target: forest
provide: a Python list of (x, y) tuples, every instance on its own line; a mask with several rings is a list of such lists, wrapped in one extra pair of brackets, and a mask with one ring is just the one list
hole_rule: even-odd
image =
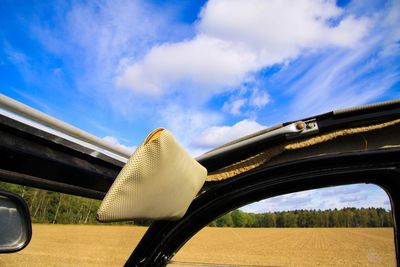
[[(230, 212), (220, 217), (208, 225), (212, 227), (276, 227), (280, 228), (297, 227), (309, 228), (312, 227), (393, 227), (393, 222), (391, 212), (381, 208), (359, 208), (349, 207), (349, 208), (326, 210), (303, 210), (285, 211), (261, 213), (250, 213), (244, 212), (238, 209)], [(101, 201), (33, 188), (19, 185), (0, 182), (0, 189), (17, 193), (24, 198), (28, 205), (33, 223), (66, 224), (99, 224), (96, 220), (96, 213)], [(122, 224), (148, 225), (152, 222), (148, 220), (137, 220)]]
[(259, 213), (247, 213), (240, 210), (235, 210), (224, 215), (213, 221), (209, 226), (214, 227), (251, 227), (255, 228), (260, 227), (275, 227), (280, 228), (299, 227), (303, 228), (322, 227), (392, 227), (393, 223), (392, 219), (391, 212), (381, 208), (358, 208), (350, 208), (323, 210), (299, 210)]

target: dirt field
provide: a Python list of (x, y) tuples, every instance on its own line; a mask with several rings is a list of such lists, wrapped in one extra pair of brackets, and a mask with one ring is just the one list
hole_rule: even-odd
[[(219, 264), (233, 264), (271, 266), (395, 266), (395, 259), (392, 229), (345, 228), (327, 229), (254, 229), (232, 228), (206, 228), (193, 239), (174, 257), (174, 261), (185, 262), (199, 262)], [(33, 238), (27, 249), (15, 254), (0, 255), (0, 266), (122, 266), (147, 228), (141, 227), (117, 226), (85, 226), (63, 225), (33, 225)], [(181, 264), (171, 264), (171, 266), (181, 266)]]
[(235, 264), (271, 266), (395, 266), (395, 258), (393, 230), (388, 228), (307, 228), (282, 228), (252, 229), (246, 228), (206, 228), (199, 233), (196, 239), (192, 239), (174, 258), (175, 261), (182, 261)]

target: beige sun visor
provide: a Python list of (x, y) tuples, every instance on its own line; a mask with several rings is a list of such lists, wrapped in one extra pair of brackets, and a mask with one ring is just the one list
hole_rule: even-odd
[(203, 185), (208, 171), (187, 153), (168, 130), (160, 128), (153, 131), (145, 140), (130, 158), (119, 174), (107, 193), (101, 204), (97, 213), (97, 219), (102, 222), (125, 221), (136, 219), (175, 220), (183, 217), (192, 201)]

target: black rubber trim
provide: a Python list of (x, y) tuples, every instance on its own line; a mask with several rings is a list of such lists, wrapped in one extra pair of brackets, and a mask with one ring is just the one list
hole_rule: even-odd
[(44, 179), (24, 174), (0, 169), (0, 180), (5, 182), (27, 186), (41, 189), (54, 191), (62, 193), (69, 194), (96, 199), (102, 200), (105, 196), (105, 192), (98, 191), (80, 187), (68, 184), (56, 182), (51, 180)]
[(106, 193), (121, 169), (121, 166), (99, 159), (46, 139), (3, 124), (0, 124), (0, 168), (3, 174), (9, 172), (13, 174), (10, 178), (0, 175), (0, 180), (4, 181), (13, 179), (13, 183), (39, 187), (38, 185), (46, 186), (47, 190), (57, 191), (92, 198), (100, 198)]

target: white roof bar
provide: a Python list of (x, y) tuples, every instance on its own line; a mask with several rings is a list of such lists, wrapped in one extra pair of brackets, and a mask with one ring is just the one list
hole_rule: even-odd
[(1, 108), (33, 121), (70, 136), (93, 145), (98, 147), (109, 151), (125, 158), (129, 158), (131, 156), (131, 152), (121, 147), (116, 146), (100, 138), (88, 133), (62, 121), (30, 107), (6, 96), (0, 93), (0, 108)]

